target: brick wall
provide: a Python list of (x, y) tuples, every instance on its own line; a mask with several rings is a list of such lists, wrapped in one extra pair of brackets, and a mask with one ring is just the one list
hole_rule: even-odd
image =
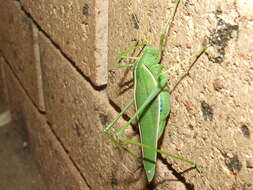
[[(202, 163), (205, 171), (199, 174), (196, 170), (190, 170), (184, 173), (190, 166), (184, 163), (161, 156), (158, 160), (156, 175), (152, 185), (147, 184), (142, 164), (114, 145), (102, 135), (102, 130), (133, 97), (132, 73), (130, 68), (115, 69), (115, 55), (130, 46), (137, 39), (146, 39), (158, 48), (159, 34), (167, 12), (171, 13), (172, 1), (143, 1), (109, 0), (99, 1), (75, 0), (56, 1), (0, 0), (0, 97), (8, 102), (14, 119), (22, 123), (29, 136), (29, 142), (35, 157), (50, 188), (57, 190), (69, 190), (150, 189), (154, 186), (158, 189), (249, 189), (253, 188), (252, 177), (253, 143), (252, 137), (253, 117), (252, 86), (253, 72), (252, 41), (253, 37), (252, 12), (253, 4), (249, 1), (239, 0), (235, 2), (213, 1), (182, 1), (178, 9), (172, 29), (168, 38), (162, 63), (168, 72), (171, 90), (171, 114), (161, 144), (162, 149)], [(184, 60), (206, 43), (212, 45), (191, 68), (190, 62)], [(128, 137), (138, 140), (138, 133), (135, 127), (127, 131)], [(139, 148), (127, 145), (132, 150), (140, 154)], [(126, 118), (133, 114), (134, 108), (126, 114)], [(120, 127), (125, 120), (121, 119), (116, 126)]]

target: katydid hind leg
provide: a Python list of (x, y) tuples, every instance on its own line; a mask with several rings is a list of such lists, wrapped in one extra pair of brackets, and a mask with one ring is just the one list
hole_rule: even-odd
[(140, 115), (141, 115), (144, 110), (156, 96), (160, 93), (161, 89), (162, 88), (157, 87), (155, 88), (154, 88), (150, 95), (147, 97), (145, 101), (142, 105), (129, 120), (125, 125), (116, 132), (116, 136), (121, 136), (124, 132), (136, 118)]
[[(123, 137), (121, 135), (118, 135), (120, 140), (121, 140), (128, 143), (139, 146), (143, 148), (148, 149), (153, 151), (158, 152), (168, 157), (186, 162), (190, 164), (195, 167), (197, 167), (198, 171), (199, 171), (202, 166), (199, 164), (193, 161), (187, 159), (170, 153), (142, 143)], [(116, 145), (125, 150), (133, 157), (136, 158), (140, 158), (135, 154), (131, 152), (131, 151), (127, 149), (120, 143), (114, 138), (108, 134), (108, 132), (113, 126), (116, 122), (129, 108), (134, 102), (134, 100), (131, 100), (118, 116), (117, 116), (115, 120), (114, 120), (104, 129), (104, 133), (107, 137), (111, 141)], [(157, 89), (154, 89), (150, 96), (147, 99), (143, 105), (130, 120), (129, 124), (126, 126), (129, 126), (132, 120), (134, 120), (145, 108), (153, 99), (154, 98), (158, 95), (161, 90), (160, 88), (155, 88)], [(153, 177), (152, 178), (153, 174), (149, 174), (147, 175), (152, 177), (148, 177), (148, 180), (151, 181)], [(120, 130), (121, 130), (123, 129), (122, 133), (125, 130), (123, 126)], [(146, 159), (144, 158), (143, 158), (144, 160)]]
[(134, 104), (134, 99), (132, 99), (124, 108), (117, 116), (109, 125), (106, 125), (108, 126), (104, 129), (104, 133), (108, 133), (108, 132), (120, 118), (121, 116), (122, 118), (122, 116), (130, 107), (130, 106)]
[(127, 152), (129, 155), (136, 159), (138, 159), (141, 157), (131, 151), (122, 144), (116, 139), (114, 137), (107, 133), (104, 133), (104, 134), (113, 144)]
[[(201, 165), (191, 160), (186, 159), (186, 158), (175, 155), (165, 151), (160, 150), (155, 147), (150, 146), (146, 144), (141, 143), (121, 136), (121, 135), (124, 131), (130, 124), (135, 118), (136, 114), (138, 116), (153, 99), (154, 98), (161, 92), (161, 88), (157, 88), (153, 90), (151, 94), (147, 99), (143, 105), (144, 106), (138, 109), (140, 110), (137, 110), (135, 115), (131, 118), (127, 124), (120, 129), (119, 130), (116, 134), (119, 138), (121, 140), (128, 143), (142, 147), (144, 149), (148, 149), (153, 151), (158, 152), (166, 156), (177, 160), (182, 160), (180, 161), (186, 162), (195, 167), (200, 171)], [(160, 126), (160, 137), (164, 130), (165, 124), (166, 124), (165, 115), (168, 115), (169, 111), (169, 108), (163, 116), (161, 117), (164, 117), (163, 121), (161, 121)], [(165, 94), (163, 97), (163, 98), (168, 99), (169, 94), (167, 88), (165, 92)], [(153, 174), (151, 173), (149, 174), (147, 174), (149, 182), (151, 180), (152, 180), (153, 176), (152, 178)], [(163, 103), (164, 106), (168, 106), (169, 107), (169, 103), (167, 100), (167, 103)], [(149, 162), (147, 161), (150, 161), (143, 157), (144, 161)], [(154, 170), (149, 170), (152, 172), (154, 172)]]
[[(146, 144), (144, 144), (140, 142), (135, 141), (121, 136), (122, 137), (119, 137), (122, 141), (144, 148), (157, 152), (167, 157), (169, 157), (173, 159), (182, 161), (187, 163), (191, 165), (196, 168), (199, 172), (202, 172), (202, 167), (203, 169), (202, 165), (196, 162), (180, 156), (164, 151), (160, 149), (155, 148)], [(145, 161), (145, 158), (141, 158), (144, 159)], [(147, 159), (146, 161), (148, 161)]]

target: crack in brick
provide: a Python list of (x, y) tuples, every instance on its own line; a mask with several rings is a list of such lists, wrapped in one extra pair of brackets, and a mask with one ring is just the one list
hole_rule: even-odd
[(9, 68), (12, 72), (19, 84), (22, 88), (24, 91), (26, 95), (30, 100), (31, 102), (36, 108), (40, 114), (45, 114), (46, 112), (42, 110), (39, 109), (35, 103), (26, 89), (17, 75), (14, 71), (14, 70), (9, 62), (2, 51), (0, 49), (0, 54), (3, 58), (5, 62), (8, 66)]
[(77, 165), (73, 159), (69, 154), (69, 152), (65, 146), (64, 145), (60, 138), (59, 138), (53, 128), (51, 123), (48, 120), (47, 123), (51, 132), (53, 133), (57, 140), (64, 150), (66, 154), (76, 169), (86, 184), (90, 190), (92, 190), (93, 189), (90, 184), (89, 184), (87, 180)]
[(53, 45), (60, 53), (71, 65), (86, 81), (87, 82), (91, 85), (94, 90), (99, 91), (104, 91), (106, 89), (107, 85), (107, 84), (102, 85), (98, 86), (93, 83), (89, 77), (87, 77), (71, 58), (61, 49), (60, 45), (55, 42), (50, 36), (38, 23), (32, 16), (29, 12), (27, 12), (19, 0), (14, 0), (18, 3), (19, 3), (21, 11), (28, 17), (32, 20), (33, 24), (37, 27), (39, 31), (43, 33)]

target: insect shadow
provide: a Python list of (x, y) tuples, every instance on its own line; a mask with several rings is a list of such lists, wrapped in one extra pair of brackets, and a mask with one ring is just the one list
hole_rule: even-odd
[(162, 157), (160, 153), (158, 155), (158, 159), (162, 161), (161, 162), (168, 168), (168, 170), (172, 171), (172, 174), (178, 179), (165, 179), (159, 182), (160, 183), (153, 184), (154, 187), (158, 187), (157, 186), (166, 182), (173, 181), (179, 181), (184, 184), (184, 185), (186, 189), (187, 190), (193, 190), (195, 189), (194, 184), (190, 183), (187, 182), (185, 177), (181, 174), (183, 174), (190, 171), (195, 169), (195, 167), (191, 167), (182, 172), (177, 172), (172, 166), (172, 164), (168, 163), (166, 159), (167, 158)]
[[(139, 166), (133, 171), (128, 174), (132, 177), (125, 177), (123, 178), (119, 176), (114, 175), (118, 170), (118, 166), (115, 165), (115, 167), (113, 171), (114, 174), (112, 175), (110, 181), (111, 179), (111, 184), (114, 190), (115, 189), (116, 189), (119, 184), (124, 184), (126, 186), (134, 185), (144, 178), (145, 176), (145, 171), (143, 167), (142, 166), (142, 160), (140, 159), (138, 159), (139, 163)], [(147, 190), (151, 190), (152, 189), (148, 188), (148, 184), (145, 185)]]

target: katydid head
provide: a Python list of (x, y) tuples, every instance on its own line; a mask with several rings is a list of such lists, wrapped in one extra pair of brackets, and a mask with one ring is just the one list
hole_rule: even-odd
[(151, 55), (149, 56), (157, 57), (159, 54), (160, 53), (158, 49), (155, 48), (150, 44), (146, 46), (145, 50), (144, 50), (146, 54)]
[(140, 62), (141, 63), (143, 63), (148, 66), (153, 66), (151, 65), (158, 64), (160, 61), (160, 51), (152, 46), (152, 45), (148, 44), (150, 45), (147, 45), (143, 51), (142, 56)]

